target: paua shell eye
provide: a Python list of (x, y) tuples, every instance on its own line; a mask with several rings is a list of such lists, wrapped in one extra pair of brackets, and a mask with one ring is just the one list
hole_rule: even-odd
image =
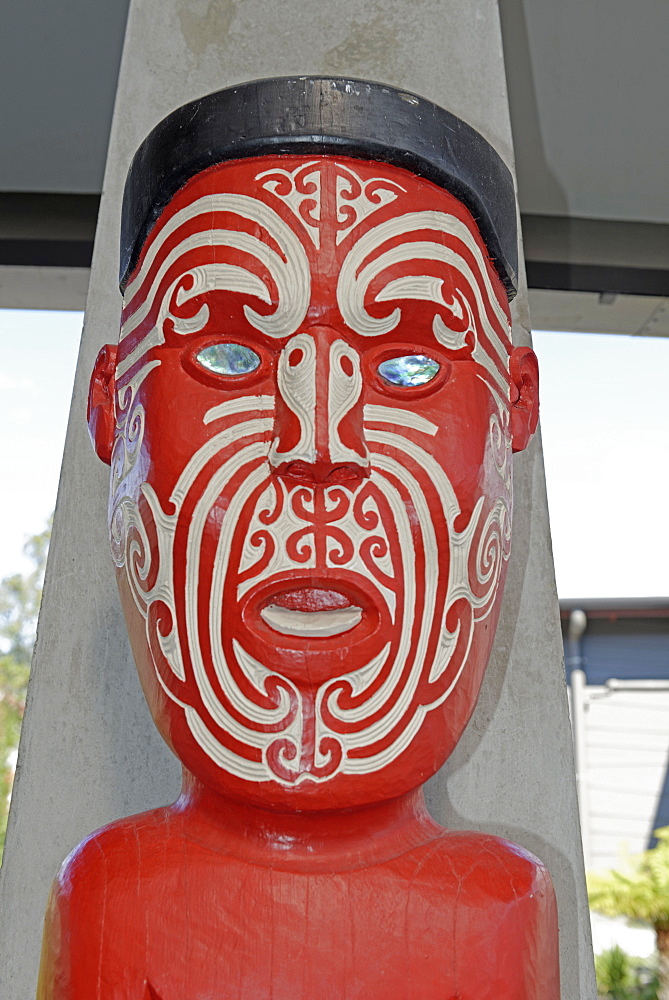
[(227, 376), (237, 376), (249, 374), (258, 368), (261, 360), (258, 354), (250, 348), (236, 343), (221, 343), (208, 346), (200, 351), (196, 356), (196, 361), (205, 369), (216, 374)]
[(379, 364), (377, 371), (384, 380), (394, 386), (409, 387), (424, 385), (434, 379), (440, 369), (440, 364), (429, 356), (423, 355), (407, 355), (389, 359)]

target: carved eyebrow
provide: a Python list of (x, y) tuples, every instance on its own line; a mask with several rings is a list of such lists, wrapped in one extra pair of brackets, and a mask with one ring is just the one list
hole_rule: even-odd
[[(255, 312), (249, 305), (244, 305), (244, 313), (250, 324), (266, 335), (274, 337), (289, 335), (299, 327), (308, 309), (311, 281), (308, 257), (297, 234), (273, 209), (256, 198), (239, 194), (220, 192), (196, 200), (176, 213), (150, 246), (138, 274), (126, 287), (120, 342), (134, 334), (156, 306), (155, 300), (162, 281), (169, 268), (186, 253), (209, 246), (212, 242), (236, 251), (246, 252), (268, 270), (277, 288), (276, 308), (267, 315)], [(267, 303), (273, 300), (262, 278), (246, 268), (230, 264), (203, 263), (191, 268), (172, 283), (162, 297), (155, 323), (141, 338), (118, 368), (122, 372), (128, 370), (150, 349), (164, 343), (163, 321), (170, 316), (170, 298), (187, 272), (193, 279), (193, 286), (178, 293), (182, 302), (198, 294), (215, 290), (239, 291), (257, 296)], [(229, 213), (254, 224), (279, 247), (279, 253), (257, 235), (234, 229), (211, 229), (212, 213)], [(207, 322), (208, 309), (206, 305), (190, 320), (179, 319), (180, 333), (198, 332)], [(169, 239), (182, 225), (197, 219), (198, 229), (171, 247)]]
[(273, 410), (275, 407), (275, 397), (267, 395), (259, 395), (257, 396), (246, 396), (233, 399), (217, 405), (207, 411), (203, 418), (203, 423), (208, 424), (220, 418), (237, 413), (265, 410)]
[[(455, 268), (469, 287), (475, 299), (481, 329), (474, 339), (472, 358), (486, 370), (503, 393), (508, 388), (508, 359), (511, 348), (511, 324), (489, 276), (485, 258), (471, 233), (461, 220), (448, 213), (424, 210), (389, 219), (364, 233), (352, 247), (342, 264), (337, 285), (337, 301), (345, 323), (362, 337), (387, 334), (399, 324), (402, 314), (399, 306), (385, 316), (377, 317), (370, 314), (365, 305), (365, 298), (372, 283), (390, 266), (419, 261), (434, 262)], [(429, 275), (415, 275), (392, 280), (377, 294), (376, 301), (389, 301), (401, 292), (403, 298), (424, 299), (453, 310), (443, 298), (440, 281)], [(461, 334), (449, 330), (437, 312), (433, 321), (433, 331), (437, 340), (449, 349), (458, 349), (463, 346)], [(434, 239), (414, 239), (424, 231), (438, 234)], [(487, 303), (495, 313), (497, 329), (488, 316)], [(444, 234), (455, 239), (454, 247), (440, 240)], [(388, 245), (397, 237), (405, 237), (404, 242)]]
[(385, 423), (404, 426), (432, 436), (436, 434), (439, 427), (425, 418), (413, 412), (399, 408), (380, 405), (366, 404), (363, 413), (365, 421)]

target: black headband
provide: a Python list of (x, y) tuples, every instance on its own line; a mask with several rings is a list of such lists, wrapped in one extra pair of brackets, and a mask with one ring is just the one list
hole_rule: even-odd
[(491, 259), (511, 300), (517, 291), (517, 241), (515, 196), (512, 175), (494, 148), (467, 123), (429, 101), (386, 85), (358, 80), (320, 77), (289, 77), (253, 81), (210, 94), (176, 109), (154, 128), (134, 155), (124, 190), (121, 227), (120, 286), (123, 291), (137, 263), (146, 238), (169, 200), (189, 179), (206, 168), (225, 161), (272, 154), (338, 154), (387, 163), (404, 168), (446, 189), (468, 208), (476, 222)]

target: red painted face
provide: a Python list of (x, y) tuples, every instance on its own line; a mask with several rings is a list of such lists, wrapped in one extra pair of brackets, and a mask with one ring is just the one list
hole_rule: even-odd
[[(302, 808), (340, 807), (390, 798), (425, 781), (449, 755), (473, 710), (494, 635), (511, 539), (511, 446), (524, 447), (536, 421), (536, 368), (530, 351), (511, 352), (507, 298), (468, 210), (445, 191), (398, 168), (343, 158), (269, 157), (228, 163), (201, 173), (176, 194), (152, 231), (125, 295), (121, 338), (116, 359), (111, 506), (112, 547), (133, 649), (156, 724), (185, 765), (212, 787), (257, 803)], [(92, 386), (90, 424), (102, 458), (110, 447), (114, 350), (98, 360)]]

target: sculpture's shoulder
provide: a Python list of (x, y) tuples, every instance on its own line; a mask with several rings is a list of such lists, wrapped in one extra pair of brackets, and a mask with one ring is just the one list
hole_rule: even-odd
[[(104, 964), (105, 974), (127, 985), (127, 992), (119, 991), (118, 995), (143, 998), (144, 994), (137, 929), (143, 922), (159, 887), (161, 865), (158, 859), (162, 837), (163, 857), (169, 849), (170, 838), (165, 839), (168, 811), (159, 809), (115, 822), (91, 834), (75, 848), (64, 862), (52, 886), (46, 910), (38, 993), (37, 1000), (89, 1000)], [(123, 941), (123, 948), (110, 949), (107, 943), (112, 940)], [(123, 963), (117, 961), (115, 955), (124, 955)]]
[(176, 838), (170, 808), (158, 809), (121, 819), (101, 828), (88, 836), (73, 850), (63, 863), (54, 883), (54, 891), (61, 897), (76, 897), (84, 893), (88, 895), (122, 889), (127, 885), (128, 876), (145, 882), (150, 880), (153, 868), (156, 862), (158, 849), (162, 848), (163, 860)]
[(476, 832), (458, 831), (443, 831), (441, 835), (405, 855), (399, 862), (403, 877), (410, 879), (413, 886), (420, 885), (428, 897), (435, 893), (444, 901), (451, 892), (456, 892), (460, 904), (476, 906), (493, 913), (499, 908), (524, 906), (528, 913), (535, 912), (554, 906), (554, 892), (550, 876), (544, 864), (525, 848), (496, 836)]
[(407, 928), (417, 941), (434, 940), (435, 954), (438, 943), (444, 955), (445, 941), (451, 949), (454, 967), (458, 967), (458, 956), (467, 956), (467, 983), (457, 995), (480, 998), (492, 996), (491, 984), (506, 984), (493, 995), (499, 997), (556, 999), (559, 995), (559, 968), (556, 900), (551, 878), (544, 864), (526, 849), (501, 838), (473, 832), (445, 831), (433, 840), (411, 851), (396, 861), (397, 871), (405, 885)]
[(550, 876), (544, 864), (528, 850), (516, 844), (496, 836), (471, 831), (444, 831), (441, 835), (411, 854), (419, 863), (424, 876), (436, 877), (442, 885), (454, 879), (460, 887), (479, 885), (494, 899), (506, 900), (532, 897), (552, 886)]

